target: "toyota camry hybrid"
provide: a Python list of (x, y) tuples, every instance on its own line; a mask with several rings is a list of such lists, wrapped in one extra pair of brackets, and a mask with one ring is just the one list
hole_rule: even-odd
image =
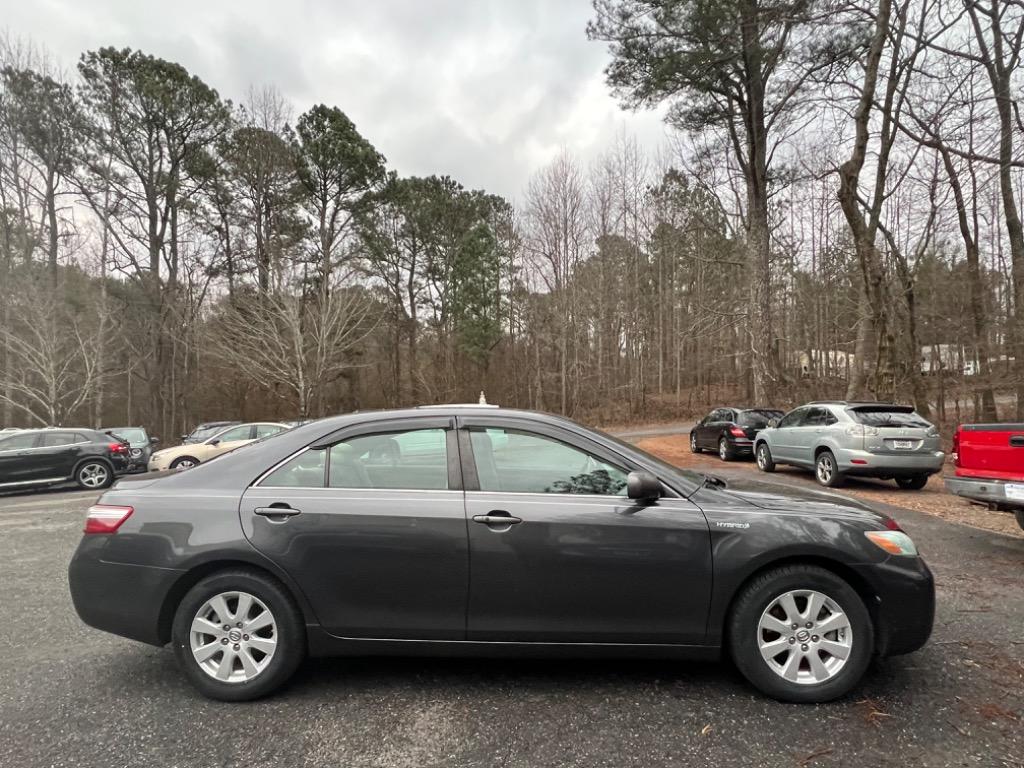
[(235, 701), (257, 698), (283, 685), (306, 655), (629, 656), (680, 658), (730, 657), (749, 682), (772, 698), (814, 703), (842, 696), (856, 686), (874, 656), (909, 653), (923, 646), (932, 631), (934, 580), (911, 540), (892, 519), (844, 497), (750, 481), (729, 481), (673, 467), (630, 445), (560, 417), (484, 406), (442, 406), (343, 415), (281, 432), (186, 471), (124, 478), (90, 509), (70, 570), (70, 589), (79, 617), (93, 627), (157, 646), (170, 643), (185, 675), (207, 697)]

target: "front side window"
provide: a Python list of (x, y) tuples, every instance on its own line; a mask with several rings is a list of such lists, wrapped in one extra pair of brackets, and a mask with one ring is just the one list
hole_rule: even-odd
[(554, 493), (619, 496), (625, 495), (628, 473), (622, 468), (609, 464), (586, 452), (557, 440), (531, 433), (499, 428), (470, 430), (470, 438), (481, 491), (525, 493)]
[(275, 424), (258, 424), (256, 427), (256, 439), (261, 439), (278, 433), (282, 431), (285, 427)]
[(807, 409), (798, 409), (793, 411), (792, 411), (784, 417), (779, 424), (779, 428), (792, 427), (797, 426), (807, 412)]
[(221, 442), (228, 442), (251, 439), (252, 425), (244, 425), (224, 431), (215, 437)]
[(268, 487), (295, 488), (324, 488), (326, 475), (326, 450), (307, 450), (291, 459), (264, 478), (260, 485)]
[(400, 490), (448, 490), (448, 462), (445, 429), (421, 429), (398, 432), (382, 433), (352, 437), (333, 446), (330, 450), (328, 482), (331, 487), (346, 488), (366, 488)]
[(35, 446), (37, 434), (32, 433), (27, 435), (15, 435), (0, 441), (0, 451), (19, 450), (29, 449)]

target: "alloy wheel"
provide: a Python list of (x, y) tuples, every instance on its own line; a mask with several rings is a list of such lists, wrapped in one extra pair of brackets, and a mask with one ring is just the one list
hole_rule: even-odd
[(277, 624), (275, 618), (265, 603), (249, 593), (238, 591), (220, 593), (206, 601), (195, 614), (189, 634), (190, 647), (194, 660), (205, 673), (219, 681), (229, 683), (242, 683), (251, 681), (264, 671), (273, 658), (277, 645)]
[(691, 452), (696, 452), (698, 447), (697, 442), (696, 435), (691, 433), (690, 438), (690, 448)]
[(720, 459), (724, 461), (728, 459), (728, 446), (726, 441), (724, 438), (719, 441), (719, 453)]
[(813, 590), (791, 590), (774, 599), (763, 612), (757, 628), (758, 649), (764, 661), (773, 672), (787, 681), (804, 685), (812, 685), (827, 682), (840, 673), (852, 651), (853, 637), (850, 619), (838, 603), (823, 593)]
[(823, 453), (817, 461), (816, 470), (818, 480), (823, 484), (827, 484), (832, 480), (835, 469), (831, 456), (827, 453)]
[(91, 488), (103, 488), (109, 479), (109, 471), (105, 465), (98, 463), (91, 463), (85, 465), (79, 470), (78, 477), (81, 484), (86, 487)]
[(767, 448), (762, 444), (758, 449), (756, 453), (756, 458), (759, 469), (764, 470), (767, 464)]

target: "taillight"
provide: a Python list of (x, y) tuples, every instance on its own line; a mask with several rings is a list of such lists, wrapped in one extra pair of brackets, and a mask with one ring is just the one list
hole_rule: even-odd
[(134, 509), (130, 506), (123, 506), (96, 504), (88, 509), (84, 530), (85, 534), (110, 534), (116, 532), (121, 525), (132, 515)]
[(121, 443), (112, 443), (108, 445), (109, 452), (114, 453), (126, 453), (129, 447)]
[(737, 426), (730, 427), (730, 434), (736, 437), (746, 437), (746, 433), (742, 428)]

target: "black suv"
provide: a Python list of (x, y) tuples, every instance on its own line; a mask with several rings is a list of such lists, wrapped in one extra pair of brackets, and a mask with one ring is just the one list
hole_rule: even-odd
[(108, 487), (117, 476), (127, 472), (130, 466), (130, 447), (127, 442), (95, 430), (80, 428), (51, 428), (22, 431), (0, 438), (0, 491), (52, 485), (73, 481), (85, 490), (98, 490)]

